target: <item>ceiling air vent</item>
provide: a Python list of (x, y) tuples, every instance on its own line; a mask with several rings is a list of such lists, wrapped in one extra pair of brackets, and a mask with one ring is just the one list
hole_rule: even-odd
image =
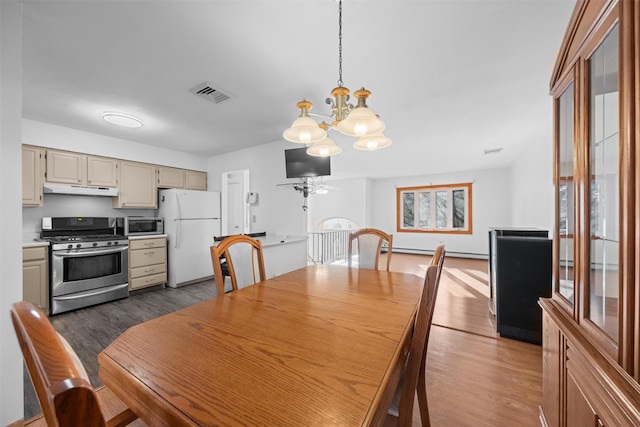
[(220, 89), (216, 89), (211, 83), (207, 83), (205, 82), (191, 89), (191, 92), (197, 96), (217, 104), (232, 98), (230, 94), (226, 93)]

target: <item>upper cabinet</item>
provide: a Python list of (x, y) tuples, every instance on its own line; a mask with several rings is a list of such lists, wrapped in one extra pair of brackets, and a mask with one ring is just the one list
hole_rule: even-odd
[(157, 167), (158, 181), (158, 188), (184, 188), (185, 176), (185, 171), (181, 169), (162, 166)]
[(135, 162), (74, 152), (27, 145), (22, 145), (22, 182), (23, 206), (43, 206), (43, 182), (96, 187), (117, 187), (119, 195), (113, 199), (113, 206), (119, 208), (157, 208), (157, 188), (180, 188), (207, 191), (207, 173), (199, 171)]
[(551, 81), (551, 93), (554, 99), (555, 211), (553, 297), (540, 300), (544, 316), (543, 359), (543, 415), (547, 426), (596, 425), (640, 425), (640, 238), (640, 148), (640, 85), (637, 77), (640, 72), (640, 5), (638, 1), (588, 0), (577, 2), (561, 47)]
[(104, 187), (115, 187), (118, 185), (117, 181), (119, 160), (111, 158), (101, 157), (72, 152), (56, 150), (46, 150), (46, 181), (51, 182), (67, 184), (84, 185)]
[(50, 182), (72, 184), (81, 185), (86, 183), (86, 155), (78, 153), (53, 150), (47, 150), (46, 157), (46, 181)]
[(44, 160), (44, 149), (38, 147), (23, 145), (22, 148), (22, 206), (42, 206), (43, 202), (43, 185), (45, 169)]
[(118, 170), (120, 161), (116, 159), (93, 156), (87, 156), (87, 184), (91, 186), (108, 187), (117, 187), (118, 183)]
[(113, 198), (113, 207), (118, 208), (146, 208), (157, 209), (156, 165), (125, 161), (121, 161), (120, 176), (118, 191), (118, 196)]
[(206, 172), (195, 171), (169, 167), (161, 166), (157, 167), (158, 181), (158, 188), (183, 188), (193, 190), (207, 190), (207, 176)]
[(190, 170), (185, 170), (185, 187), (186, 189), (207, 191), (207, 173), (203, 172)]

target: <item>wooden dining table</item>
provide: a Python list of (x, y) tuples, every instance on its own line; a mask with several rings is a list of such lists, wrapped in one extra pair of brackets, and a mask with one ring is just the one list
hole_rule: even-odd
[(344, 266), (316, 265), (302, 268), (248, 287), (205, 301), (132, 327), (125, 332), (99, 354), (99, 378), (149, 426), (237, 426), (354, 426), (382, 424), (395, 391), (410, 343), (415, 315), (424, 280), (413, 274), (349, 268)]

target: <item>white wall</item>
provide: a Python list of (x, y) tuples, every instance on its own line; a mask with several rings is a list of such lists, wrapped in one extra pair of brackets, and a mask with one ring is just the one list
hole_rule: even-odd
[[(532, 191), (526, 179), (517, 179), (518, 185), (526, 185), (525, 190), (513, 190), (512, 170), (508, 168), (493, 170), (482, 170), (433, 175), (379, 179), (355, 179), (326, 181), (327, 185), (340, 189), (330, 189), (327, 195), (309, 195), (308, 227), (312, 231), (322, 219), (339, 216), (350, 219), (362, 227), (374, 227), (394, 232), (394, 248), (431, 252), (440, 241), (445, 243), (450, 254), (484, 257), (488, 255), (488, 228), (493, 227), (518, 226), (527, 227), (548, 225), (548, 208), (538, 206), (516, 221), (511, 217), (514, 210), (512, 203), (513, 195), (525, 191)], [(269, 233), (297, 235), (306, 233), (305, 215), (301, 208), (303, 200), (302, 195), (289, 187), (281, 187), (276, 184), (297, 181), (285, 179), (284, 149), (288, 147), (282, 141), (209, 158), (209, 187), (213, 190), (221, 188), (221, 173), (244, 169), (250, 169), (250, 190), (260, 193), (258, 205), (251, 207), (251, 214), (257, 218), (251, 225), (251, 231), (265, 231)], [(400, 233), (396, 231), (396, 187), (459, 183), (472, 182), (473, 212), (473, 235), (426, 233)], [(543, 157), (544, 152), (537, 157)]]
[(205, 171), (207, 166), (206, 158), (173, 150), (164, 149), (123, 139), (105, 136), (27, 119), (23, 119), (22, 138), (22, 143), (33, 145), (117, 158), (166, 166)]
[[(430, 252), (441, 242), (445, 243), (448, 255), (488, 256), (488, 229), (492, 227), (512, 225), (511, 216), (511, 190), (509, 182), (509, 170), (505, 168), (494, 170), (482, 170), (445, 174), (372, 180), (372, 198), (371, 223), (366, 225), (393, 232), (393, 248), (399, 250), (405, 249)], [(455, 234), (398, 232), (396, 222), (396, 187), (404, 187), (463, 183), (472, 182), (472, 234)]]
[(371, 196), (370, 187), (370, 181), (367, 179), (352, 179), (348, 180), (336, 180), (325, 183), (330, 187), (327, 194), (314, 194), (309, 197), (309, 231), (317, 230), (320, 222), (329, 218), (336, 217), (346, 218), (354, 222), (361, 228), (366, 227), (369, 222), (369, 209)]
[(0, 5), (0, 193), (2, 200), (0, 207), (0, 228), (2, 239), (0, 247), (0, 288), (2, 292), (0, 299), (0, 338), (2, 348), (0, 352), (0, 425), (7, 425), (23, 417), (23, 366), (21, 354), (9, 315), (11, 304), (22, 299), (21, 242), (21, 137), (22, 92), (22, 2), (7, 0), (2, 0)]
[(303, 200), (303, 195), (289, 186), (280, 186), (276, 184), (296, 182), (300, 180), (286, 179), (285, 170), (284, 150), (294, 145), (281, 142), (276, 142), (209, 158), (207, 170), (210, 190), (218, 192), (221, 188), (221, 173), (246, 169), (250, 170), (250, 191), (259, 193), (259, 200), (257, 204), (251, 206), (251, 232), (265, 231), (269, 234), (288, 235), (301, 235), (306, 234), (306, 213), (302, 210)]
[(529, 144), (510, 167), (508, 179), (511, 183), (510, 203), (511, 207), (511, 214), (513, 226), (537, 227), (549, 230), (549, 236), (552, 237), (554, 225), (554, 197), (553, 174), (553, 144), (552, 135), (541, 138), (537, 144)]

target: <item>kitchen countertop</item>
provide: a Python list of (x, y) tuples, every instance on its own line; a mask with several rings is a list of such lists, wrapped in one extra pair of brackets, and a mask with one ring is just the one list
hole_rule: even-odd
[(24, 232), (22, 239), (22, 247), (24, 248), (33, 247), (48, 246), (50, 245), (48, 241), (42, 240), (40, 238), (40, 234), (36, 232), (28, 233)]
[[(304, 236), (282, 235), (268, 235), (264, 236), (256, 236), (252, 238), (261, 241), (263, 247), (267, 247), (297, 242), (306, 241), (308, 237)], [(220, 242), (215, 242), (212, 244), (216, 245)]]
[(48, 241), (38, 240), (33, 239), (35, 240), (27, 241), (23, 241), (22, 246), (23, 248), (34, 247), (48, 246), (50, 245)]
[(308, 240), (306, 236), (300, 236), (278, 235), (269, 235), (262, 237), (256, 237), (256, 239), (261, 241), (263, 247), (267, 247), (276, 245), (304, 241)]
[(132, 236), (128, 236), (129, 240), (138, 240), (145, 239), (162, 238), (166, 238), (169, 236), (166, 234), (153, 234), (151, 235), (144, 235)]

